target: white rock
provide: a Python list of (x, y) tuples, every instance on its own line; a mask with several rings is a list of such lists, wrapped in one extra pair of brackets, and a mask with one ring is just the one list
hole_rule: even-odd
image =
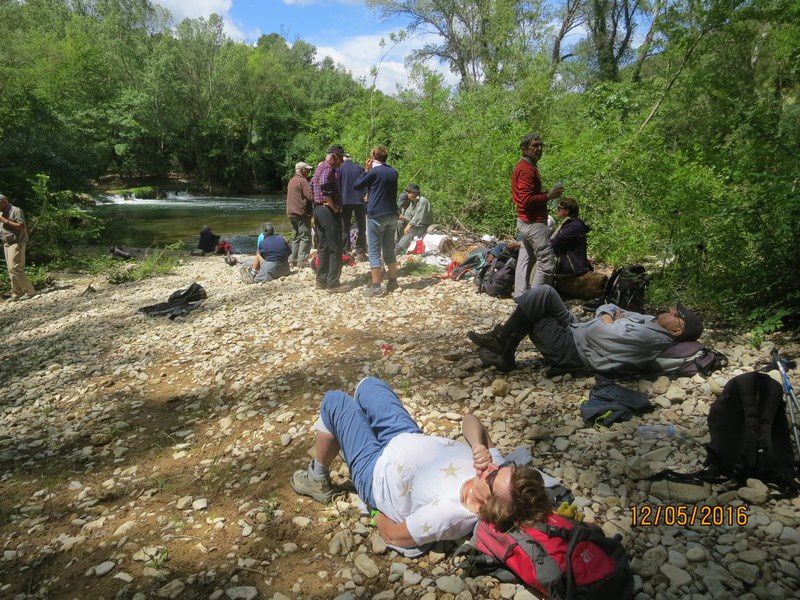
[(374, 561), (365, 554), (357, 554), (354, 560), (354, 564), (360, 573), (369, 579), (375, 578), (380, 574), (380, 570)]
[(94, 567), (94, 571), (95, 575), (99, 576), (103, 576), (110, 572), (116, 565), (116, 563), (112, 561), (106, 561)]
[(688, 584), (692, 581), (692, 577), (686, 571), (668, 563), (660, 566), (659, 569), (663, 574), (667, 576), (670, 582), (670, 586), (673, 588), (677, 588)]
[(252, 586), (239, 586), (228, 588), (225, 591), (226, 596), (232, 600), (252, 600), (258, 597), (258, 592), (256, 588)]
[(200, 498), (193, 501), (192, 504), (192, 509), (197, 511), (198, 510), (203, 510), (207, 509), (208, 505), (208, 501), (204, 498)]
[(452, 575), (450, 576), (446, 576), (438, 577), (435, 582), (437, 588), (443, 592), (449, 593), (457, 595), (466, 589), (466, 584), (462, 578)]
[(135, 521), (129, 521), (122, 524), (114, 530), (113, 536), (116, 537), (124, 535), (131, 529), (136, 525)]

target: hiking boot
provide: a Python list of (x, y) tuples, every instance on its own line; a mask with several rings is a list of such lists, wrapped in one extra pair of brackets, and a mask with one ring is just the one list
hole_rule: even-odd
[(384, 295), (384, 291), (382, 287), (375, 287), (372, 285), (367, 285), (363, 291), (363, 295), (368, 298), (375, 298), (380, 297)]
[(301, 495), (308, 496), (322, 503), (328, 503), (333, 499), (334, 491), (328, 476), (321, 480), (317, 480), (311, 477), (307, 469), (301, 469), (294, 472), (290, 480), (291, 485), (295, 492)]
[(481, 348), (483, 348), (499, 356), (504, 354), (506, 346), (505, 340), (502, 334), (503, 330), (501, 325), (497, 325), (489, 331), (485, 333), (479, 333), (472, 331), (467, 332), (468, 339)]
[(250, 284), (254, 283), (254, 276), (251, 269), (247, 266), (241, 266), (239, 270), (241, 281), (246, 284)]
[(315, 284), (315, 289), (320, 290), (326, 290), (328, 287), (327, 283), (322, 281), (316, 281)]
[(386, 288), (386, 293), (390, 293), (398, 289), (399, 285), (397, 279), (390, 279), (387, 281)]
[(307, 260), (297, 261), (296, 265), (299, 269), (306, 268), (311, 268), (311, 263)]
[(493, 366), (502, 372), (509, 372), (515, 369), (516, 365), (513, 361), (509, 362), (508, 358), (494, 353), (480, 347), (478, 354), (482, 364), (485, 367)]

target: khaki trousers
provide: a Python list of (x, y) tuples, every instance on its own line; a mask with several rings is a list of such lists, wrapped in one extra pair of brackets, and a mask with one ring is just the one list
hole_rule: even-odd
[(24, 271), (26, 243), (14, 243), (16, 244), (4, 245), (4, 250), (13, 296), (21, 296), (25, 294), (34, 295), (35, 291), (33, 286), (27, 278)]

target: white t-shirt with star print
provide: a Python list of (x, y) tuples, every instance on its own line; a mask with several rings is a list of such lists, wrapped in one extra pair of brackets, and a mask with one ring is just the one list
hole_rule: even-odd
[(410, 534), (418, 545), (445, 539), (457, 539), (471, 533), (478, 517), (463, 506), (460, 501), (461, 489), (466, 481), (476, 476), (471, 449), (467, 444), (441, 437), (411, 433), (404, 433), (393, 438), (385, 448), (375, 465), (373, 476), (373, 493), (377, 509), (395, 522), (405, 522)]

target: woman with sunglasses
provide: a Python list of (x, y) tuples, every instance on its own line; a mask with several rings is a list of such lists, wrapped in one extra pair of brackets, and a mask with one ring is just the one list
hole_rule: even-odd
[(470, 533), (479, 518), (505, 530), (516, 522), (543, 520), (551, 511), (541, 474), (535, 468), (504, 463), (483, 425), (473, 414), (463, 416), (462, 430), (466, 443), (443, 437), (424, 434), (386, 383), (369, 376), (359, 383), (352, 398), (342, 391), (329, 391), (323, 399), (319, 419), (316, 424), (317, 438), (315, 457), (307, 468), (296, 471), (290, 481), (296, 492), (323, 502), (329, 502), (333, 496), (329, 467), (341, 449), (358, 495), (366, 505), (379, 511), (374, 520), (379, 532), (387, 544), (400, 548), (417, 548), (439, 540), (457, 539)]
[(556, 215), (561, 221), (551, 237), (550, 242), (556, 257), (556, 276), (579, 276), (593, 269), (587, 255), (587, 237), (590, 229), (579, 216), (579, 208), (577, 202), (572, 198), (559, 198)]

